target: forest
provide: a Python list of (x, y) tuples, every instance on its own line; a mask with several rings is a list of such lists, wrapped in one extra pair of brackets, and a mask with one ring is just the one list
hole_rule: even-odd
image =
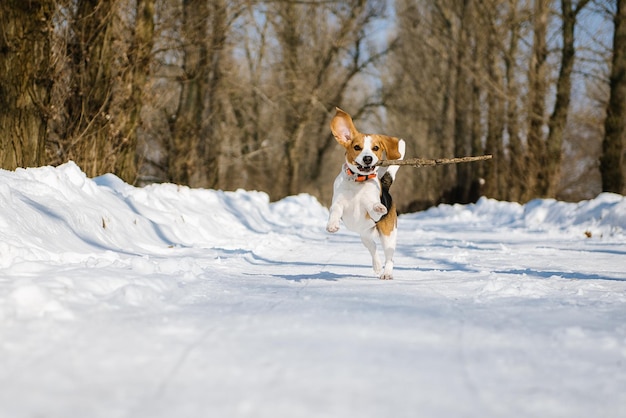
[(344, 153), (330, 133), (329, 122), (337, 106), (351, 114), (360, 131), (402, 137), (407, 143), (407, 157), (440, 158), (493, 154), (490, 161), (428, 168), (402, 167), (392, 191), (401, 211), (416, 211), (441, 203), (469, 203), (481, 196), (523, 203), (538, 197), (575, 201), (592, 198), (603, 191), (626, 194), (626, 0), (36, 0), (3, 0), (0, 4), (0, 169), (60, 164), (73, 160), (90, 178), (112, 172), (133, 186), (165, 181), (197, 188), (262, 190), (273, 200), (306, 192), (328, 205)]

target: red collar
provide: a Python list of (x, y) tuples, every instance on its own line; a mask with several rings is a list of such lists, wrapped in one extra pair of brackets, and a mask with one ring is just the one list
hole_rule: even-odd
[(368, 180), (376, 178), (377, 176), (376, 172), (374, 172), (370, 174), (364, 175), (366, 174), (359, 174), (355, 173), (351, 170), (347, 164), (345, 164), (345, 171), (346, 173), (350, 178), (351, 179), (356, 182), (364, 182)]

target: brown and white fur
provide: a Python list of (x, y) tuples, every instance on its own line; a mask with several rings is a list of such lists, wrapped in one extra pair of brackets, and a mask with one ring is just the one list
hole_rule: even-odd
[[(333, 233), (338, 231), (341, 219), (349, 230), (359, 233), (362, 241), (371, 254), (374, 270), (380, 279), (393, 279), (393, 259), (397, 238), (397, 215), (395, 203), (391, 200), (388, 190), (396, 175), (399, 166), (379, 167), (375, 165), (380, 159), (403, 159), (405, 151), (405, 142), (399, 138), (375, 134), (363, 134), (356, 129), (349, 114), (337, 108), (336, 113), (330, 124), (331, 130), (337, 142), (346, 149), (346, 160), (334, 183), (334, 191), (326, 231)], [(378, 236), (381, 242), (385, 258), (384, 269), (377, 254), (375, 240)]]

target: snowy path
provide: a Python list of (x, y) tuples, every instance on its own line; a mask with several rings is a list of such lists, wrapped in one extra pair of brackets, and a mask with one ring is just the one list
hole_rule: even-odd
[(59, 167), (0, 172), (0, 417), (459, 417), (626, 417), (626, 198), (609, 194), (578, 205), (536, 200), (525, 206), (487, 200), (468, 206), (443, 206), (423, 213), (401, 216), (395, 279), (387, 283), (373, 278), (368, 255), (356, 236), (343, 229), (334, 236), (324, 232), (326, 210), (306, 194), (270, 204), (264, 194), (248, 192), (225, 193), (163, 185), (136, 190), (109, 175), (90, 181), (73, 163)]

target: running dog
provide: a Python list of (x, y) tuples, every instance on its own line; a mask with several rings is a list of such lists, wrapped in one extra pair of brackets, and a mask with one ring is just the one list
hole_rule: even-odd
[[(404, 140), (380, 134), (363, 134), (356, 129), (349, 114), (336, 107), (336, 113), (329, 126), (337, 142), (346, 149), (346, 158), (340, 173), (335, 179), (333, 197), (326, 229), (330, 233), (338, 232), (341, 220), (349, 230), (359, 233), (361, 240), (372, 256), (373, 269), (381, 280), (389, 280), (393, 278), (393, 259), (397, 238), (397, 216), (396, 207), (389, 193), (389, 189), (400, 166), (380, 167), (376, 165), (381, 159), (404, 159), (405, 145)], [(380, 238), (385, 258), (384, 268), (376, 253), (376, 237)]]

